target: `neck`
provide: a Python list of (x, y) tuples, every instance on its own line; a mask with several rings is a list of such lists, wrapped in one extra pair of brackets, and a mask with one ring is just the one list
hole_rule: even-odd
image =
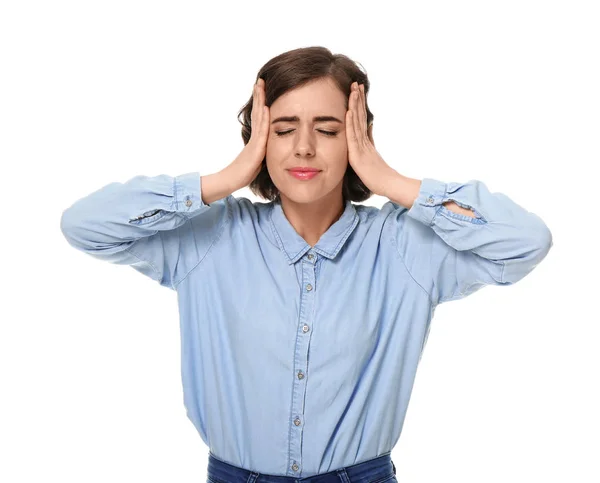
[(280, 194), (280, 201), (284, 214), (297, 233), (311, 246), (316, 245), (321, 236), (341, 217), (345, 209), (345, 203), (340, 192), (335, 197), (326, 197), (315, 202), (309, 203), (298, 203)]

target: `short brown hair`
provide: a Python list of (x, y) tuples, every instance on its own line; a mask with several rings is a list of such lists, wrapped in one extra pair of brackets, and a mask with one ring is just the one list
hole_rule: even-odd
[[(364, 85), (365, 97), (368, 92), (370, 84), (366, 72), (358, 66), (356, 62), (341, 54), (334, 54), (325, 47), (314, 46), (312, 47), (300, 48), (285, 52), (269, 60), (260, 70), (256, 79), (262, 78), (265, 83), (266, 106), (270, 107), (275, 100), (288, 91), (318, 79), (331, 78), (346, 96), (345, 106), (347, 111), (352, 82)], [(344, 201), (349, 200), (359, 202), (367, 200), (373, 194), (356, 174), (349, 163), (343, 179), (343, 195)], [(265, 157), (260, 172), (249, 185), (250, 190), (256, 195), (270, 201), (279, 200), (280, 194), (278, 189), (274, 184), (268, 172)], [(249, 142), (251, 135), (251, 115), (253, 100), (252, 95), (250, 99), (238, 113), (238, 120), (242, 125), (242, 137), (245, 145)], [(374, 117), (366, 103), (367, 119), (367, 126), (371, 125)]]

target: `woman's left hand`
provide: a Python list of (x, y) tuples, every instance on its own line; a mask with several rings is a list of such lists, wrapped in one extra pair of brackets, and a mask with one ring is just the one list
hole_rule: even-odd
[(364, 85), (359, 86), (355, 81), (351, 87), (351, 92), (348, 103), (349, 107), (346, 113), (346, 135), (348, 150), (348, 158), (350, 164), (358, 176), (369, 189), (375, 194), (385, 196), (385, 186), (391, 182), (398, 173), (386, 163), (376, 150), (372, 136), (372, 124), (367, 127), (367, 116), (364, 89)]

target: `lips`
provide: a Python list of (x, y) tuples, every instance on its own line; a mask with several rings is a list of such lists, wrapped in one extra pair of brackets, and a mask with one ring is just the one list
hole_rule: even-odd
[(303, 168), (297, 167), (299, 168), (293, 168), (289, 169), (289, 171), (294, 172), (319, 172), (320, 170), (313, 168)]
[(318, 170), (310, 170), (306, 171), (294, 170), (288, 170), (291, 176), (295, 177), (296, 179), (305, 180), (309, 180), (313, 178), (319, 174), (321, 172)]

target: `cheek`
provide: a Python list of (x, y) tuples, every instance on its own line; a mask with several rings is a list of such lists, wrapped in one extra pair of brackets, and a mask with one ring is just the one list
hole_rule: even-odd
[(266, 148), (266, 155), (269, 157), (276, 158), (281, 155), (285, 151), (285, 147), (280, 140), (272, 138), (270, 135), (267, 139)]
[(348, 162), (348, 150), (346, 142), (345, 137), (339, 141), (342, 141), (330, 147), (331, 148), (328, 154), (328, 157), (333, 160), (339, 165), (343, 165), (343, 169), (345, 169), (345, 166)]

